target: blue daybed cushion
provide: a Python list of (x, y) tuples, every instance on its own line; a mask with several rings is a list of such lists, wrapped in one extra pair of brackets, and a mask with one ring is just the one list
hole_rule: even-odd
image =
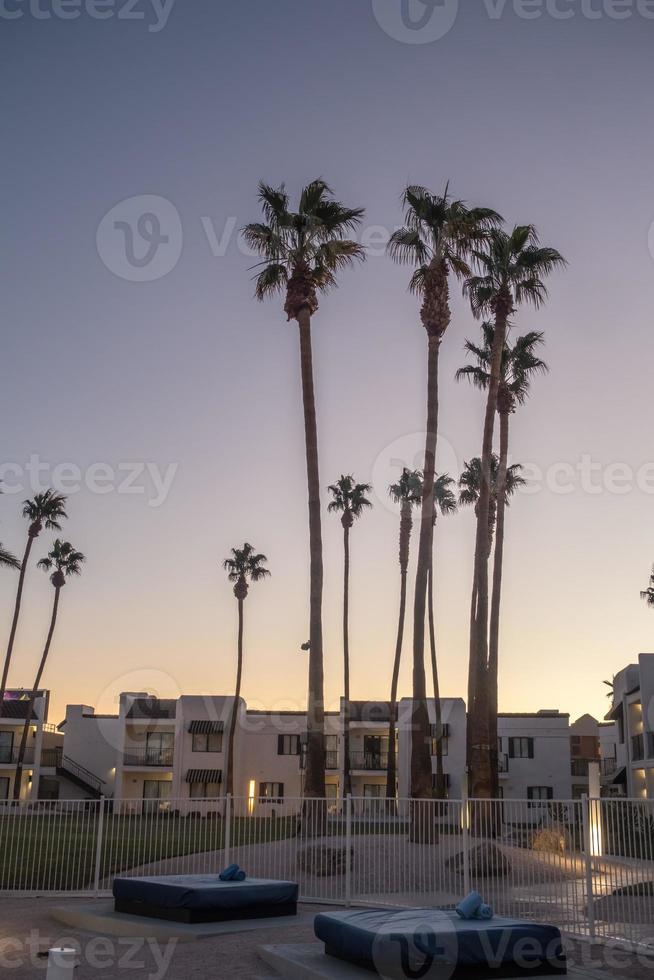
[(118, 899), (141, 902), (160, 908), (177, 909), (239, 909), (254, 905), (273, 905), (297, 902), (298, 885), (294, 882), (248, 878), (244, 881), (221, 881), (217, 875), (186, 875), (132, 878), (116, 877), (113, 884), (113, 896)]
[(410, 909), (398, 911), (374, 910), (323, 913), (316, 916), (314, 923), (315, 936), (334, 954), (353, 963), (369, 964), (388, 969), (389, 975), (407, 959), (412, 968), (424, 966), (426, 955), (433, 954), (436, 963), (443, 962), (464, 968), (495, 968), (512, 965), (517, 961), (535, 967), (547, 963), (553, 966), (552, 972), (565, 972), (565, 958), (563, 954), (560, 931), (552, 926), (496, 916), (491, 920), (463, 920), (454, 912), (426, 909)]

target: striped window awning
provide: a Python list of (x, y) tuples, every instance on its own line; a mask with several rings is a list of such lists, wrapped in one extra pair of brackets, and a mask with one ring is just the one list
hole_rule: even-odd
[(186, 783), (190, 784), (193, 783), (222, 783), (222, 770), (216, 769), (188, 769), (186, 776)]
[(192, 734), (218, 734), (224, 732), (224, 722), (221, 720), (191, 720), (188, 731)]

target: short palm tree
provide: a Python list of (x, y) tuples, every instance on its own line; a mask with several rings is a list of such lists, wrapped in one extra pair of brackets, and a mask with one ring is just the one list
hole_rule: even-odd
[(307, 750), (305, 784), (305, 796), (323, 798), (325, 794), (324, 686), (322, 619), (323, 569), (318, 445), (312, 359), (311, 321), (318, 308), (318, 296), (337, 284), (337, 274), (357, 260), (365, 258), (361, 245), (345, 237), (360, 224), (364, 211), (359, 208), (348, 208), (334, 199), (328, 185), (321, 179), (315, 179), (302, 190), (297, 211), (291, 211), (289, 198), (283, 185), (277, 190), (261, 181), (258, 194), (265, 221), (247, 225), (243, 232), (244, 241), (263, 258), (256, 276), (255, 295), (260, 300), (279, 293), (285, 296), (284, 309), (289, 319), (298, 322), (299, 332), (309, 506), (310, 570), (309, 702), (307, 708)]
[(649, 607), (654, 608), (654, 565), (652, 568), (652, 572), (650, 576), (649, 585), (646, 590), (641, 591), (640, 595), (642, 600), (646, 601)]
[(431, 763), (424, 652), (424, 637), (427, 591), (433, 539), (433, 495), (438, 424), (438, 367), (440, 346), (451, 319), (449, 300), (449, 278), (452, 273), (459, 278), (470, 277), (469, 257), (474, 247), (480, 245), (488, 231), (498, 225), (501, 217), (489, 209), (469, 208), (462, 202), (451, 197), (448, 184), (443, 194), (433, 194), (424, 187), (410, 186), (403, 192), (404, 226), (390, 237), (388, 251), (393, 260), (415, 266), (408, 288), (421, 298), (421, 319), (428, 339), (426, 440), (423, 470), (425, 491), (423, 495), (415, 589), (413, 639), (413, 704), (410, 793), (413, 798), (429, 798), (432, 794)]
[(46, 530), (61, 530), (60, 520), (67, 518), (65, 507), (66, 497), (49, 488), (44, 492), (36, 494), (32, 499), (23, 501), (22, 515), (29, 521), (27, 540), (22, 562), (13, 567), (20, 567), (20, 571), (13, 614), (0, 684), (0, 715), (1, 715), (21, 607), (25, 576), (33, 544), (45, 526)]
[(492, 229), (483, 247), (473, 251), (473, 258), (479, 273), (468, 277), (465, 286), (475, 316), (493, 315), (494, 331), (482, 444), (481, 469), (482, 480), (477, 510), (478, 514), (472, 592), (476, 599), (471, 617), (470, 644), (468, 726), (468, 766), (471, 794), (477, 797), (488, 797), (491, 792), (491, 771), (488, 723), (488, 689), (485, 680), (488, 658), (488, 568), (487, 537), (491, 491), (491, 462), (495, 419), (501, 375), (501, 366), (510, 318), (520, 304), (530, 303), (538, 309), (547, 297), (545, 279), (566, 261), (554, 248), (540, 246), (536, 230), (533, 225), (515, 226), (511, 233), (499, 228)]
[(226, 760), (226, 793), (233, 795), (234, 745), (238, 706), (241, 692), (243, 656), (244, 601), (247, 597), (249, 589), (248, 581), (257, 582), (269, 576), (270, 572), (265, 566), (267, 559), (264, 554), (256, 553), (252, 545), (246, 542), (241, 549), (231, 549), (231, 555), (223, 563), (223, 567), (228, 573), (228, 580), (234, 583), (234, 594), (238, 603), (237, 667), (234, 700), (230, 718)]
[(339, 480), (328, 488), (332, 499), (328, 506), (328, 512), (340, 513), (344, 540), (343, 628), (344, 686), (343, 751), (343, 796), (344, 800), (351, 792), (350, 761), (350, 667), (349, 644), (349, 572), (350, 568), (349, 535), (355, 520), (359, 519), (364, 511), (373, 506), (366, 495), (373, 489), (369, 484), (357, 484), (352, 475), (342, 475)]
[(49, 554), (38, 562), (38, 567), (50, 573), (50, 580), (54, 588), (54, 596), (50, 624), (44, 648), (34, 682), (29, 696), (17, 761), (13, 790), (13, 799), (20, 799), (23, 766), (33, 707), (37, 695), (50, 650), (57, 618), (61, 591), (69, 577), (79, 575), (86, 559), (82, 553), (75, 550), (69, 542), (56, 539)]
[[(438, 796), (444, 796), (443, 763), (443, 732), (439, 677), (436, 650), (433, 592), (433, 559), (430, 563), (428, 578), (428, 616), (431, 664), (435, 706), (437, 783), (436, 791)], [(448, 474), (436, 475), (434, 487), (434, 511), (433, 520), (435, 528), (439, 514), (443, 516), (456, 512), (458, 505), (456, 495), (452, 488), (455, 482)]]
[[(533, 331), (517, 338), (512, 345), (507, 339), (502, 359), (497, 405), (500, 423), (500, 446), (496, 496), (497, 500), (496, 541), (493, 559), (493, 573), (490, 615), (488, 659), (489, 721), (489, 739), (491, 759), (492, 797), (497, 798), (499, 794), (498, 742), (497, 716), (498, 706), (499, 629), (504, 548), (505, 498), (504, 490), (507, 477), (509, 442), (509, 420), (518, 404), (524, 404), (528, 396), (532, 377), (548, 370), (546, 363), (538, 357), (537, 350), (543, 343), (543, 334)], [(464, 366), (456, 373), (457, 380), (467, 379), (481, 390), (488, 390), (495, 327), (490, 323), (485, 321), (482, 325), (482, 346), (467, 341), (465, 348), (477, 363)]]
[(405, 468), (399, 480), (389, 487), (389, 494), (392, 500), (400, 506), (399, 555), (400, 575), (400, 601), (391, 686), (389, 710), (389, 728), (386, 796), (388, 800), (394, 800), (396, 795), (397, 772), (396, 749), (397, 714), (397, 698), (403, 641), (406, 606), (407, 580), (411, 535), (413, 523), (413, 508), (420, 505), (422, 497), (422, 474), (418, 471), (411, 471)]

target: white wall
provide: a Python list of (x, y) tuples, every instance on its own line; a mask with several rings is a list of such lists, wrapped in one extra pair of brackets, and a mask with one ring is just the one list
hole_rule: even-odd
[(509, 758), (508, 763), (508, 773), (499, 778), (505, 799), (527, 799), (529, 787), (552, 787), (553, 799), (570, 799), (572, 794), (569, 716), (564, 714), (537, 713), (533, 714), (499, 714), (498, 719), (498, 733), (500, 740), (500, 751), (509, 756), (509, 739), (513, 737), (530, 737), (534, 739), (534, 758)]

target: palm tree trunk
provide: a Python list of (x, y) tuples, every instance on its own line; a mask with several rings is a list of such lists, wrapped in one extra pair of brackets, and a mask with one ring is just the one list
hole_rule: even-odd
[(489, 696), (489, 731), (491, 762), (492, 798), (499, 799), (498, 700), (499, 628), (503, 563), (504, 531), (509, 434), (509, 413), (500, 412), (500, 454), (497, 484), (497, 516), (490, 618), (488, 682)]
[(55, 587), (55, 593), (50, 624), (44, 649), (27, 706), (27, 711), (20, 743), (13, 788), (13, 798), (16, 802), (20, 799), (23, 765), (26, 750), (32, 712), (34, 703), (40, 684), (48, 656), (56, 623), (61, 587)]
[(491, 776), (488, 691), (488, 545), (492, 458), (494, 426), (501, 370), (501, 363), (506, 337), (507, 317), (498, 313), (495, 318), (495, 330), (482, 445), (482, 469), (480, 493), (477, 505), (477, 522), (473, 588), (477, 594), (477, 612), (470, 629), (475, 638), (471, 645), (471, 655), (469, 667), (469, 685), (474, 693), (472, 703), (468, 705), (468, 765), (470, 784), (470, 795), (474, 798), (489, 798), (491, 793)]
[(0, 716), (1, 718), (3, 703), (7, 685), (10, 666), (21, 606), (24, 583), (26, 571), (35, 535), (28, 534), (28, 537), (20, 571), (13, 615), (0, 685)]
[(226, 794), (234, 795), (234, 781), (233, 777), (234, 767), (234, 756), (235, 734), (242, 680), (243, 652), (244, 599), (238, 598), (238, 630), (237, 653), (237, 668), (234, 701), (230, 718), (230, 726), (228, 738), (228, 748), (226, 762)]
[(344, 526), (344, 584), (343, 607), (343, 640), (344, 662), (344, 701), (343, 724), (343, 798), (346, 799), (351, 792), (350, 759), (350, 673), (349, 650), (349, 526), (346, 522)]
[(442, 733), (442, 714), (440, 698), (440, 690), (436, 651), (434, 615), (433, 592), (433, 559), (429, 567), (428, 581), (428, 614), (430, 650), (435, 711), (437, 791), (435, 795), (440, 798), (444, 797), (443, 788), (443, 756)]
[(397, 633), (393, 666), (389, 712), (389, 729), (386, 798), (393, 801), (396, 796), (397, 774), (396, 747), (397, 713), (397, 699), (406, 609), (407, 579), (410, 539), (412, 527), (411, 506), (410, 501), (402, 501), (401, 509), (399, 545), (400, 581), (400, 602)]
[(309, 513), (310, 565), (310, 628), (309, 675), (307, 715), (307, 739), (305, 793), (306, 797), (325, 798), (324, 689), (322, 618), (323, 565), (322, 548), (318, 448), (311, 338), (311, 319), (309, 311), (305, 306), (298, 314), (306, 453)]
[(428, 334), (427, 424), (420, 531), (415, 588), (413, 636), (413, 700), (411, 754), (411, 797), (415, 799), (428, 799), (432, 797), (431, 762), (429, 731), (429, 719), (427, 706), (424, 650), (426, 599), (433, 540), (434, 489), (438, 418), (438, 371), (440, 335)]

